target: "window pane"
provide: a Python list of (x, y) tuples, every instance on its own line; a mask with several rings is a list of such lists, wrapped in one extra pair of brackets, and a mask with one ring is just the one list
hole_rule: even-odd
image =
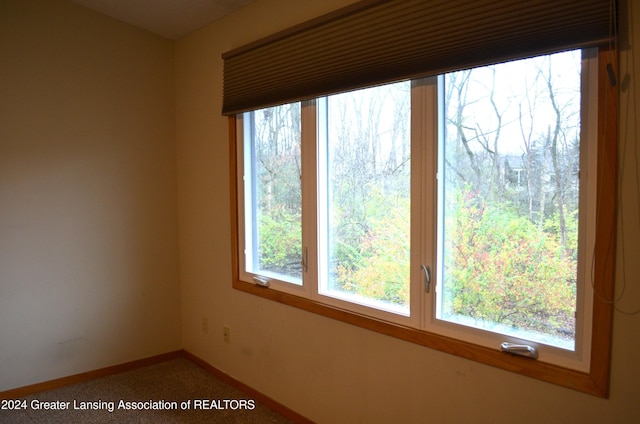
[(444, 122), (440, 139), (440, 169), (444, 170), (439, 186), (441, 210), (439, 220), (440, 267), (437, 318), (574, 350), (577, 275), (580, 126), (580, 86), (581, 52), (574, 51), (446, 74), (441, 96), (444, 107)]
[(324, 157), (326, 168), (323, 183), (320, 216), (326, 211), (326, 218), (321, 218), (320, 277), (320, 292), (358, 303), (408, 315), (409, 306), (410, 202), (410, 82), (403, 82), (332, 96), (327, 99), (327, 132)]
[(301, 256), (301, 190), (300, 181), (301, 169), (300, 104), (296, 103), (254, 111), (247, 114), (247, 125), (245, 130), (250, 136), (245, 138), (248, 144), (245, 170), (249, 170), (249, 179), (246, 183), (245, 204), (247, 205), (246, 242), (247, 271), (298, 284), (302, 283)]

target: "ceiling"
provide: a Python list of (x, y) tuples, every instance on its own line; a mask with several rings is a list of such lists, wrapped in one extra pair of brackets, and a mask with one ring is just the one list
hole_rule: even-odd
[(176, 40), (251, 3), (254, 0), (70, 0), (73, 2), (122, 21), (144, 29), (169, 39)]

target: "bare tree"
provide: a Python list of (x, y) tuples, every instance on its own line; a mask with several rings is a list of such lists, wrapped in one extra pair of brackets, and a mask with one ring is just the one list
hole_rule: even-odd
[(560, 168), (559, 151), (559, 141), (563, 119), (563, 115), (557, 101), (552, 79), (552, 68), (551, 61), (547, 60), (547, 64), (546, 73), (542, 74), (547, 90), (550, 102), (554, 112), (555, 121), (553, 124), (553, 130), (549, 125), (548, 135), (547, 136), (555, 179), (555, 196), (557, 203), (559, 218), (560, 241), (564, 252), (566, 249), (566, 231), (565, 210), (564, 187), (565, 186), (564, 175)]

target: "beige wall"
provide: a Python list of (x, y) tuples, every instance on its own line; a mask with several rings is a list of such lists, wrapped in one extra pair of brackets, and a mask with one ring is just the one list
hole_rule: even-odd
[(178, 281), (173, 43), (60, 0), (0, 0), (0, 391), (146, 357), (181, 348), (179, 289)]
[[(229, 213), (228, 140), (227, 120), (220, 116), (222, 91), (222, 53), (236, 47), (343, 5), (350, 1), (259, 0), (243, 10), (183, 39), (176, 44), (176, 92), (181, 271), (184, 348), (201, 357), (238, 379), (313, 420), (324, 423), (397, 422), (461, 423), (467, 422), (576, 423), (633, 423), (640, 415), (638, 388), (640, 381), (640, 317), (615, 312), (611, 397), (605, 400), (493, 368), (384, 336), (236, 291), (231, 288)], [(638, 187), (636, 163), (640, 154), (635, 148), (636, 101), (640, 100), (635, 89), (640, 77), (632, 73), (633, 50), (623, 50), (623, 129), (622, 148), (626, 149), (620, 205), (626, 234), (618, 268), (617, 288), (627, 283), (627, 291), (618, 307), (628, 310), (640, 308), (638, 251), (640, 247), (640, 230), (638, 226)], [(225, 344), (222, 338), (222, 325), (231, 326), (231, 344)], [(200, 322), (203, 317), (209, 320), (209, 335), (201, 331)], [(637, 10), (633, 22), (640, 27)], [(640, 44), (640, 35), (636, 31), (634, 41)]]
[[(61, 0), (0, 0), (0, 391), (132, 360), (184, 347), (234, 377), (315, 421), (326, 423), (383, 422), (462, 422), (627, 423), (640, 417), (637, 386), (640, 381), (640, 316), (615, 312), (611, 397), (605, 400), (475, 363), (232, 290), (231, 286), (229, 216), (228, 120), (220, 116), (222, 89), (222, 52), (345, 5), (353, 0), (258, 0), (248, 7), (174, 44)], [(621, 146), (623, 161), (619, 202), (621, 213), (617, 290), (627, 287), (618, 308), (628, 311), (640, 308), (640, 236), (636, 129), (640, 57), (623, 45)], [(632, 45), (640, 43), (640, 10), (633, 11), (635, 30)], [(231, 326), (231, 344), (222, 341), (222, 325)], [(209, 320), (209, 333), (202, 332), (202, 318)], [(623, 13), (623, 27), (627, 27), (629, 14)]]

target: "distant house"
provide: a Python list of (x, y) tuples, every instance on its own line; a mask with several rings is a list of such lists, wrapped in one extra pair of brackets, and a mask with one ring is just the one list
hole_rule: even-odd
[(523, 155), (505, 155), (500, 158), (501, 166), (500, 165), (501, 180), (504, 186), (504, 187), (516, 190), (524, 190), (527, 186), (527, 176), (525, 162)]

